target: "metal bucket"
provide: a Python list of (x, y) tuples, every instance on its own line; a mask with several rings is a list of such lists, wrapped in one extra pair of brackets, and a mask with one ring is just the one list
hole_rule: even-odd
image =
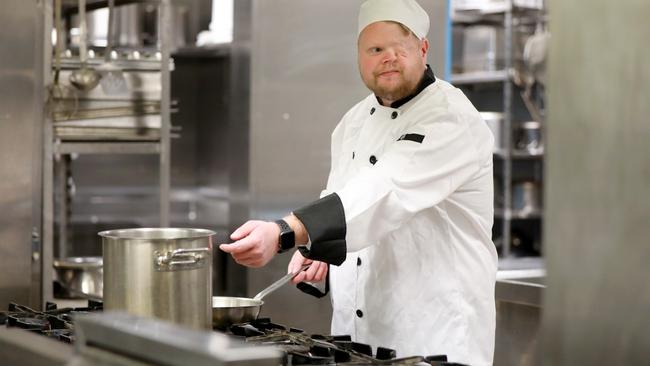
[(159, 318), (197, 329), (210, 329), (212, 320), (212, 238), (215, 233), (211, 230), (167, 228), (108, 230), (98, 234), (102, 237), (104, 272), (104, 309), (125, 311), (132, 314)]

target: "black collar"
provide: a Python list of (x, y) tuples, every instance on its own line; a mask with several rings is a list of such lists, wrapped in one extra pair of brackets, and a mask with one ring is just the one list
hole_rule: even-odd
[[(427, 87), (432, 84), (436, 81), (436, 79), (432, 70), (427, 63), (427, 67), (424, 72), (423, 76), (418, 85), (414, 93), (408, 96), (394, 102), (388, 107), (394, 108), (398, 108), (411, 100), (415, 97)], [(376, 97), (381, 106), (382, 105), (380, 98)]]

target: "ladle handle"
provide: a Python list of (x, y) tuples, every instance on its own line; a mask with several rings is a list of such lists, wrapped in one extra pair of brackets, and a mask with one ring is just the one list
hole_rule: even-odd
[(86, 41), (87, 33), (86, 10), (86, 0), (79, 0), (78, 2), (79, 12), (78, 10), (79, 22), (79, 43), (80, 61), (83, 67), (87, 60), (87, 39)]
[(253, 300), (261, 300), (267, 295), (286, 284), (287, 283), (296, 276), (303, 271), (309, 268), (311, 264), (307, 264), (302, 266), (300, 270), (293, 272), (289, 273), (266, 288), (264, 289), (255, 296)]
[(110, 62), (113, 42), (113, 38), (114, 6), (114, 0), (108, 0), (108, 16), (107, 39), (107, 43), (105, 51), (105, 62)]

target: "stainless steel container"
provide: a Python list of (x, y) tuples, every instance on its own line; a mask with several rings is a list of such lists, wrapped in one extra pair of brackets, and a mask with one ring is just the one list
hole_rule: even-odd
[[(113, 43), (118, 50), (124, 48), (128, 49), (155, 46), (160, 42), (161, 26), (159, 19), (158, 7), (154, 4), (140, 3), (118, 6), (114, 10), (113, 35)], [(169, 25), (172, 31), (171, 47), (172, 51), (184, 46), (188, 43), (189, 8), (185, 5), (179, 4), (171, 4), (170, 9), (171, 14)], [(87, 38), (89, 46), (98, 47), (105, 47), (107, 43), (108, 17), (108, 12), (106, 8), (101, 8), (87, 13), (88, 33)], [(80, 38), (76, 35), (70, 38), (73, 46), (78, 45)], [(71, 21), (72, 27), (78, 27), (78, 16), (74, 15)]]
[(517, 128), (515, 134), (515, 146), (518, 150), (525, 151), (532, 154), (538, 154), (543, 152), (543, 147), (541, 127), (541, 123), (536, 121), (528, 121), (520, 124)]
[(62, 287), (61, 291), (57, 296), (65, 298), (82, 298), (86, 296), (102, 298), (103, 292), (103, 284), (102, 257), (70, 257), (68, 258), (58, 259), (54, 260), (53, 264), (55, 271), (55, 279)]
[(504, 31), (503, 27), (492, 25), (480, 25), (474, 25), (465, 27), (463, 37), (463, 53), (462, 58), (463, 72), (482, 72), (495, 71), (504, 67)]
[(518, 182), (514, 182), (512, 188), (512, 208), (516, 215), (522, 215), (539, 214), (542, 208), (541, 205), (541, 191), (539, 182), (529, 181), (520, 181)]
[(196, 329), (210, 329), (212, 318), (212, 245), (213, 231), (197, 229), (159, 228), (143, 228), (106, 231), (98, 233), (102, 237), (104, 269), (104, 310), (120, 310), (137, 315), (160, 318)]

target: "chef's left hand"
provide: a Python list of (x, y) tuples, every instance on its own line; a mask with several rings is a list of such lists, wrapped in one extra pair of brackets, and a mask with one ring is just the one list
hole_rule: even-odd
[(278, 249), (278, 244), (280, 229), (278, 225), (272, 222), (252, 220), (247, 222), (232, 233), (230, 238), (236, 242), (229, 244), (222, 244), (218, 247), (223, 251), (232, 255), (233, 259), (238, 263), (250, 267), (261, 267), (267, 264), (273, 257)]

